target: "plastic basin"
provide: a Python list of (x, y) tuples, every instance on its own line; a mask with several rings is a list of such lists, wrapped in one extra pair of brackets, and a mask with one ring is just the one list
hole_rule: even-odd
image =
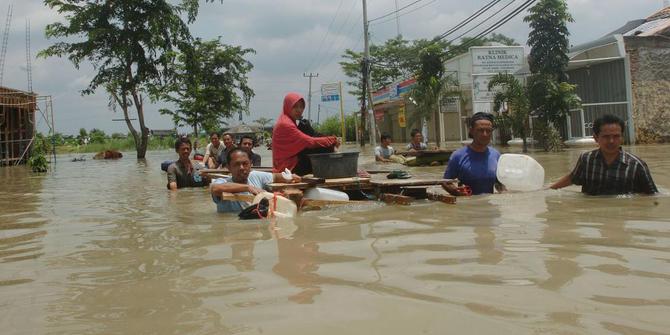
[(343, 152), (341, 153), (333, 153), (311, 154), (309, 156), (312, 166), (314, 177), (329, 179), (354, 177), (357, 175), (357, 171), (359, 152)]
[(502, 154), (498, 162), (496, 174), (498, 179), (508, 190), (517, 191), (533, 191), (541, 189), (544, 183), (544, 169), (539, 163), (529, 156), (518, 154)]

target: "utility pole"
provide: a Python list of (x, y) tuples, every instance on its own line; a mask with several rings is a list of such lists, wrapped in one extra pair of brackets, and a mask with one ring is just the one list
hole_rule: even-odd
[(303, 73), (303, 77), (307, 77), (309, 78), (309, 82), (308, 101), (308, 119), (311, 123), (311, 105), (312, 89), (311, 91), (312, 85), (312, 78), (314, 77), (318, 77), (319, 74), (317, 73), (314, 74), (310, 72), (309, 74), (305, 73)]
[(320, 122), (320, 116), (321, 104), (318, 104), (317, 115), (317, 120), (316, 124), (318, 125)]
[[(367, 19), (367, 7), (366, 0), (362, 0), (363, 11), (364, 29), (364, 51), (363, 72), (364, 88), (363, 93), (368, 99), (369, 107), (372, 108), (373, 106), (372, 101), (371, 90), (370, 65), (369, 42), (369, 23)], [(373, 147), (376, 146), (376, 128), (374, 114), (370, 119), (370, 142)], [(368, 114), (367, 108), (364, 109), (364, 114)], [(364, 143), (362, 140), (361, 142), (362, 146)], [(365, 104), (362, 105), (365, 107)]]
[(399, 1), (395, 0), (396, 18), (397, 32), (397, 36), (400, 37), (401, 35), (400, 30), (399, 15), (398, 2)]

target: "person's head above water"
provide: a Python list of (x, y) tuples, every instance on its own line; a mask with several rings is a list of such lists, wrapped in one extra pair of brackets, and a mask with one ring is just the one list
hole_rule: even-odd
[(473, 145), (481, 147), (486, 147), (490, 142), (492, 137), (492, 133), (494, 128), (493, 116), (490, 114), (481, 112), (477, 112), (471, 117), (469, 121), (469, 137), (473, 139)]
[(283, 113), (290, 117), (293, 121), (302, 119), (302, 115), (304, 111), (305, 107), (305, 101), (303, 97), (299, 94), (294, 92), (291, 92), (286, 95), (284, 99), (283, 106)]

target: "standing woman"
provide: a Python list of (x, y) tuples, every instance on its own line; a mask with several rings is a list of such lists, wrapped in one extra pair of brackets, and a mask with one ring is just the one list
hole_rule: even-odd
[(277, 121), (273, 130), (272, 142), (273, 164), (273, 170), (276, 172), (282, 172), (286, 167), (295, 174), (302, 176), (306, 174), (312, 173), (312, 169), (308, 154), (333, 152), (335, 148), (339, 146), (339, 141), (335, 136), (313, 137), (301, 131), (297, 126), (297, 122), (301, 120), (305, 107), (305, 101), (301, 95), (297, 93), (289, 93), (284, 97), (283, 107), (283, 111)]

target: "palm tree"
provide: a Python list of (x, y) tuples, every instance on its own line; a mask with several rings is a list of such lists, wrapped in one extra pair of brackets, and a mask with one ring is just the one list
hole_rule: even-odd
[(530, 125), (529, 121), (530, 111), (530, 106), (527, 89), (521, 83), (514, 75), (505, 73), (499, 73), (492, 78), (489, 83), (488, 89), (498, 88), (499, 90), (494, 97), (494, 110), (499, 110), (506, 105), (506, 110), (503, 111), (501, 117), (502, 123), (509, 126), (515, 136), (521, 137), (523, 145), (523, 152), (528, 153), (527, 142), (527, 137), (530, 132)]

